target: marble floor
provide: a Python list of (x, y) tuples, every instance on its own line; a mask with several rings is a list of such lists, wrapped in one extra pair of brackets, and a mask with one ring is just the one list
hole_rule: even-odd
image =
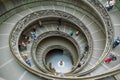
[(62, 50), (56, 50), (52, 51), (48, 54), (52, 54), (48, 56), (50, 57), (47, 57), (47, 64), (51, 63), (52, 65), (51, 64), (52, 68), (54, 68), (55, 69), (57, 73), (65, 73), (70, 72), (73, 66), (72, 67), (72, 62), (70, 57), (68, 55), (64, 54)]

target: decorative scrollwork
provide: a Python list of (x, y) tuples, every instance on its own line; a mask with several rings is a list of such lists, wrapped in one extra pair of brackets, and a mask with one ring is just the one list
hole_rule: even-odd
[[(88, 40), (89, 41), (92, 41), (88, 43), (90, 44), (89, 45), (90, 49), (91, 52), (92, 48), (93, 41), (89, 32), (89, 31), (79, 19), (75, 17), (74, 16), (62, 11), (56, 10), (42, 10), (40, 11), (34, 12), (26, 16), (22, 19), (16, 24), (14, 29), (12, 31), (10, 37), (10, 47), (13, 52), (13, 53), (18, 54), (20, 53), (18, 51), (17, 53), (18, 47), (18, 39), (22, 32), (27, 26), (27, 25), (36, 20), (41, 18), (53, 16), (56, 17), (60, 17), (64, 19), (66, 19), (70, 21), (76, 25), (83, 31), (86, 36)], [(95, 6), (94, 7), (98, 12), (100, 15), (102, 20), (103, 20), (106, 31), (107, 41), (108, 39), (106, 46), (105, 52), (107, 52), (111, 45), (112, 45), (113, 37), (113, 32), (114, 34), (112, 23), (110, 18), (108, 14), (102, 4), (97, 0), (87, 0), (91, 6)], [(65, 0), (63, 1), (70, 2), (71, 4), (74, 3), (72, 4), (76, 3), (74, 4), (79, 5), (79, 1), (81, 0)], [(60, 0), (58, 1), (62, 1), (64, 0)], [(34, 48), (36, 48), (35, 46)], [(54, 78), (53, 76), (52, 78)]]
[[(93, 49), (92, 44), (93, 44), (92, 40), (93, 41), (89, 31), (85, 26), (79, 19), (72, 15), (68, 13), (62, 11), (56, 10), (43, 10), (35, 12), (34, 12), (26, 16), (17, 23), (11, 33), (10, 38), (10, 47), (13, 52), (13, 53), (20, 54), (18, 48), (18, 40), (22, 32), (27, 26), (28, 25), (33, 22), (37, 20), (42, 18), (46, 17), (50, 18), (48, 17), (60, 17), (69, 21), (77, 26), (78, 26), (78, 28), (82, 30), (83, 34), (85, 34), (86, 37), (88, 41), (91, 41), (88, 43), (89, 47), (89, 53), (92, 54), (92, 52), (91, 52)], [(37, 45), (34, 45), (34, 50), (33, 50), (34, 52)], [(56, 35), (59, 35), (58, 31), (57, 33), (56, 31)], [(43, 36), (40, 36), (38, 39), (42, 38)], [(62, 36), (66, 37), (63, 33)], [(19, 56), (15, 56), (19, 58), (21, 57)], [(44, 37), (46, 35), (48, 34), (44, 34)], [(38, 43), (36, 40), (35, 43)]]
[[(78, 46), (78, 43), (76, 42), (76, 40), (74, 40), (71, 36), (68, 35), (68, 34), (62, 32), (58, 32), (58, 31), (49, 31), (49, 32), (46, 32), (38, 36), (37, 39), (34, 42), (32, 46), (32, 50), (31, 50), (32, 52), (31, 53), (32, 53), (33, 59), (34, 61), (37, 64), (37, 66), (39, 66), (39, 67), (41, 69), (42, 67), (41, 66), (42, 64), (41, 65), (39, 64), (37, 57), (40, 57), (41, 56), (41, 57), (44, 55), (43, 53), (37, 55), (36, 50), (38, 48), (38, 44), (43, 41), (42, 40), (44, 40), (45, 38), (47, 38), (47, 37), (51, 37), (51, 36), (59, 36), (59, 37), (62, 37), (65, 38), (70, 41), (75, 47), (77, 52), (77, 55), (81, 55), (81, 52), (80, 52), (80, 47)], [(40, 58), (40, 61), (43, 61), (43, 58)], [(75, 58), (76, 59), (76, 57), (74, 57), (74, 55), (73, 54), (71, 54), (73, 56), (73, 58)], [(79, 62), (80, 57), (78, 59), (77, 63)], [(42, 51), (46, 51), (46, 49)], [(74, 60), (73, 61), (75, 63)], [(78, 65), (78, 64), (75, 64)], [(45, 71), (45, 70), (43, 69)], [(47, 48), (47, 47), (46, 47)], [(37, 55), (37, 56), (36, 56)]]
[(43, 10), (41, 11), (35, 12), (28, 15), (19, 21), (16, 25), (14, 29), (11, 37), (13, 40), (13, 41), (17, 42), (16, 39), (17, 37), (18, 39), (19, 34), (25, 29), (26, 25), (30, 23), (32, 21), (39, 18), (43, 17), (47, 17), (52, 16), (61, 17), (68, 20), (72, 22), (81, 28), (82, 30), (89, 39), (91, 41), (92, 41), (90, 37), (88, 29), (85, 27), (84, 28), (84, 24), (78, 19), (72, 15), (69, 14), (58, 10)]
[(112, 46), (113, 39), (114, 31), (111, 19), (109, 15), (102, 4), (97, 0), (87, 0), (93, 7), (94, 5), (94, 9), (95, 7), (97, 11), (98, 11), (101, 16), (101, 17), (103, 20), (105, 24), (106, 31), (108, 40), (106, 47), (108, 46)]

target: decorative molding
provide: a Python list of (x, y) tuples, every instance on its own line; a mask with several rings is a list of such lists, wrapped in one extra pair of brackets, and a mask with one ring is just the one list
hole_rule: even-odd
[[(34, 12), (26, 16), (18, 22), (17, 23), (11, 33), (10, 37), (9, 41), (10, 39), (10, 47), (13, 54), (14, 55), (17, 57), (19, 61), (22, 61), (18, 58), (22, 58), (21, 57), (19, 54), (18, 43), (19, 38), (21, 34), (28, 25), (35, 21), (39, 19), (53, 17), (53, 16), (58, 18), (62, 18), (66, 20), (68, 20), (72, 23), (79, 27), (85, 35), (88, 41), (90, 41), (92, 41), (88, 43), (88, 44), (90, 47), (89, 46), (89, 50), (91, 53), (89, 54), (92, 54), (92, 43), (93, 43), (92, 40), (93, 41), (89, 31), (85, 26), (79, 19), (68, 13), (62, 11), (56, 10), (42, 10), (40, 11)], [(40, 36), (38, 39), (39, 39), (44, 36)], [(36, 48), (37, 45), (36, 45), (32, 48)], [(65, 36), (64, 34), (61, 36)], [(45, 36), (46, 34), (43, 35)], [(51, 32), (50, 34), (52, 34)], [(56, 34), (58, 34), (57, 32)], [(18, 56), (16, 56), (17, 54)]]
[[(81, 52), (81, 50), (77, 42), (76, 43), (76, 39), (75, 41), (71, 36), (66, 33), (59, 31), (48, 31), (50, 32), (46, 32), (38, 36), (37, 38), (33, 43), (31, 50), (32, 52), (31, 51), (32, 55), (34, 61), (40, 69), (42, 69), (41, 65), (43, 64), (39, 65), (39, 63), (37, 59), (38, 56), (36, 56), (37, 54), (36, 49), (37, 51), (38, 45), (38, 44), (44, 40), (46, 38), (54, 36), (61, 37), (68, 40), (69, 41), (73, 44), (76, 49), (77, 54), (76, 54), (78, 57), (78, 59), (75, 58), (77, 57), (73, 56), (75, 55), (70, 52), (72, 57), (72, 59), (76, 59), (77, 60), (73, 60), (73, 63), (76, 63), (73, 65), (77, 66), (79, 62), (80, 58), (81, 54), (80, 50)], [(45, 55), (44, 52), (40, 54), (41, 56), (42, 57)], [(40, 61), (44, 62), (43, 58), (40, 59), (42, 60)], [(45, 50), (42, 51), (46, 51), (47, 50), (47, 46)], [(51, 47), (54, 45), (50, 45)], [(77, 61), (77, 62), (74, 61), (78, 60)], [(59, 46), (60, 46), (60, 45), (59, 44)], [(61, 46), (62, 46), (62, 45), (61, 44)], [(75, 66), (75, 68), (76, 68), (76, 67)], [(80, 56), (79, 56), (79, 55), (80, 55)]]
[[(24, 29), (32, 22), (38, 19), (46, 17), (60, 17), (67, 20), (71, 21), (72, 23), (77, 25), (83, 32), (84, 30), (84, 34), (85, 34), (87, 39), (89, 40), (87, 41), (92, 41), (91, 35), (90, 34), (88, 30), (80, 20), (73, 16), (67, 13), (57, 10), (43, 10), (41, 11), (35, 12), (28, 15), (19, 21), (15, 26), (11, 33), (10, 37), (9, 41), (10, 39), (10, 47), (13, 54), (13, 55), (18, 54), (19, 54), (18, 49), (18, 41), (19, 37)], [(104, 53), (108, 53), (110, 50), (112, 45), (113, 39), (114, 31), (111, 20), (105, 9), (99, 1), (95, 0), (87, 0), (89, 3), (90, 4), (96, 8), (96, 11), (99, 11), (96, 13), (100, 14), (101, 18), (103, 21), (104, 27), (105, 25), (107, 39), (105, 40), (107, 40), (106, 47)], [(91, 42), (89, 43), (90, 49), (91, 52), (92, 50), (92, 46), (93, 42)], [(39, 73), (39, 75), (41, 75), (42, 77), (42, 75), (47, 77), (47, 74), (45, 75)], [(31, 72), (36, 73), (38, 76), (38, 73), (32, 70)], [(21, 63), (23, 65), (21, 61), (20, 63), (20, 60), (18, 60), (20, 64)], [(54, 77), (52, 76), (48, 75), (50, 76), (48, 77)], [(28, 68), (24, 66), (26, 69)], [(73, 79), (75, 79), (74, 77)]]

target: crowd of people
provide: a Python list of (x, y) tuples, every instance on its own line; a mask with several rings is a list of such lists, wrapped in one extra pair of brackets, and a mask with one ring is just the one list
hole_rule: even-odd
[(32, 39), (35, 40), (36, 39), (36, 35), (32, 32), (30, 32), (30, 35), (23, 35), (22, 34), (21, 39), (19, 43), (19, 51), (20, 51), (23, 58), (28, 65), (31, 66), (30, 59), (29, 59), (27, 51), (28, 49), (27, 50), (28, 44), (30, 44)]
[[(36, 35), (36, 27), (34, 27), (27, 33), (22, 33), (21, 37), (20, 38), (19, 44), (18, 48), (19, 46), (19, 50), (21, 54), (21, 55), (23, 58), (26, 64), (29, 64), (27, 65), (31, 66), (30, 57), (29, 59), (27, 51), (28, 49), (27, 48), (29, 44), (33, 42), (35, 39), (36, 41), (37, 36)], [(40, 22), (39, 21), (39, 23), (40, 23)]]

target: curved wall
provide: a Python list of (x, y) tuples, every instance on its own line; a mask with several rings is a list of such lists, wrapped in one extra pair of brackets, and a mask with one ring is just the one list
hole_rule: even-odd
[[(84, 2), (85, 1), (79, 0), (75, 0), (77, 1), (71, 0), (1, 0), (1, 4), (0, 7), (3, 9), (0, 9), (1, 10), (0, 17), (0, 23), (1, 23), (7, 19), (8, 18), (15, 14), (27, 9), (32, 8), (30, 7), (42, 6), (54, 4), (54, 5), (58, 5), (62, 6), (62, 5), (66, 6), (69, 6), (68, 5), (68, 4), (72, 4), (73, 5), (69, 5), (70, 7), (72, 8), (76, 8), (76, 9), (80, 7), (83, 9), (85, 10), (83, 10), (82, 11), (86, 10), (84, 11), (86, 11), (90, 14), (95, 17), (95, 21), (96, 20), (102, 24), (101, 20), (99, 16), (96, 12), (97, 11), (93, 11), (95, 10), (93, 9)], [(75, 7), (76, 6), (78, 7)]]
[[(0, 23), (1, 22), (5, 20), (11, 16), (12, 15), (16, 13), (22, 11), (20, 10), (29, 9), (29, 7), (32, 7), (40, 5), (47, 5), (52, 3), (48, 2), (48, 4), (44, 4), (44, 1), (43, 4), (40, 4), (36, 2), (36, 3), (37, 4), (39, 5), (36, 5), (33, 3), (32, 2), (35, 2), (35, 0), (34, 1), (30, 0), (32, 1), (22, 1), (23, 0), (19, 1), (15, 0), (8, 1), (5, 2), (5, 0), (1, 2), (5, 3), (5, 6), (4, 5), (0, 5), (6, 7), (8, 9), (4, 9), (3, 7), (4, 11), (1, 10), (1, 15), (0, 19), (1, 17), (0, 21), (1, 19)], [(82, 3), (83, 1), (82, 2), (79, 0), (77, 0), (74, 2), (76, 3), (71, 3), (73, 2), (75, 1), (73, 0), (74, 1), (71, 0), (67, 1), (69, 0), (64, 1), (64, 0), (63, 1), (63, 2), (67, 2), (68, 1), (69, 4), (72, 4), (70, 3), (74, 4), (74, 5), (77, 4), (77, 1), (80, 3), (78, 3), (79, 5), (77, 6), (81, 5), (84, 5), (82, 6), (84, 10), (85, 8), (89, 10), (86, 10), (91, 13), (89, 14), (93, 14), (91, 15), (95, 14), (94, 15), (96, 19), (96, 20), (100, 21), (101, 24), (101, 21), (99, 19), (101, 18), (96, 14), (95, 13), (97, 12), (93, 13), (92, 12), (93, 11), (95, 10), (91, 10), (93, 9), (88, 6), (85, 6), (87, 5), (83, 3), (83, 4)], [(62, 4), (58, 2), (61, 1), (62, 3), (62, 0), (51, 0), (52, 1), (59, 1), (53, 4), (58, 4), (62, 5)], [(32, 5), (28, 3), (30, 2), (32, 3)], [(50, 1), (50, 0), (46, 0), (46, 2), (49, 1)], [(24, 6), (21, 6), (22, 3)], [(40, 0), (38, 1), (42, 1), (44, 0)], [(16, 3), (19, 2), (19, 4)], [(14, 4), (14, 6), (11, 5)], [(14, 3), (11, 2), (13, 1)], [(23, 4), (26, 3), (25, 5)], [(6, 5), (9, 4), (8, 6)], [(9, 6), (10, 4), (10, 8)], [(75, 6), (71, 6), (73, 7)], [(102, 23), (101, 25), (103, 25)], [(103, 28), (104, 30), (104, 27)]]

